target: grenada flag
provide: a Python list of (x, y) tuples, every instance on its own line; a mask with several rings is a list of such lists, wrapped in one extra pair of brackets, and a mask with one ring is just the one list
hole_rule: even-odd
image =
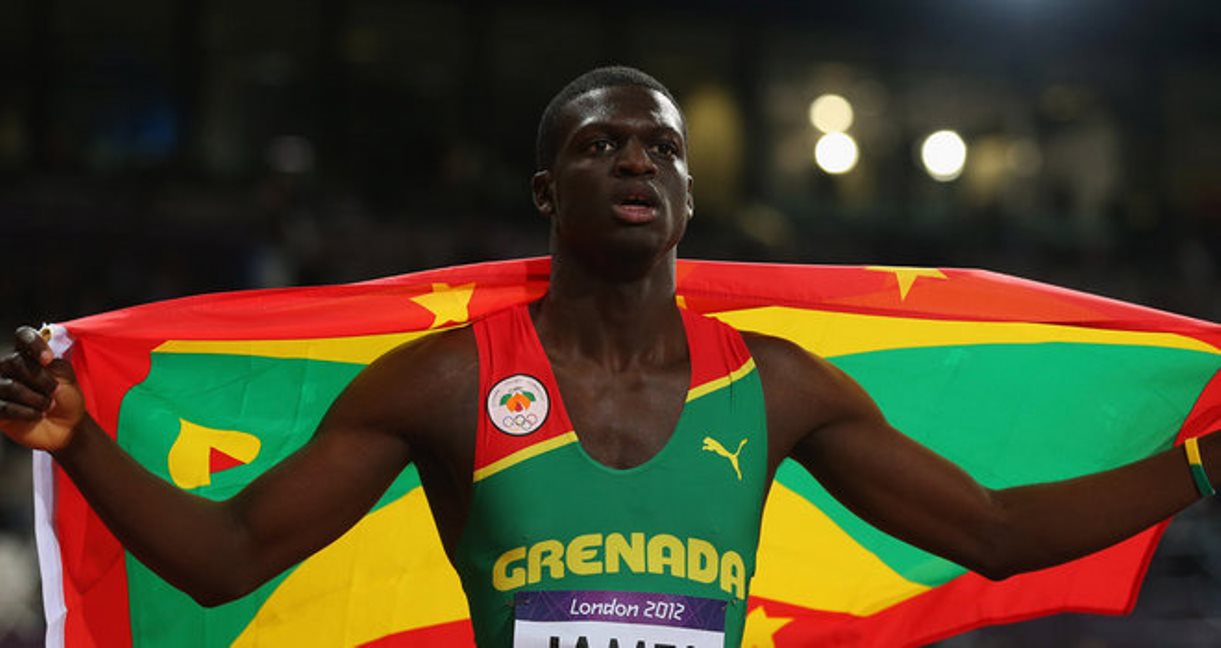
[[(895, 267), (828, 267), (683, 261), (678, 266), (678, 304), (742, 328), (789, 338), (847, 370), (876, 398), (892, 423), (994, 487), (1059, 479), (1117, 466), (1221, 426), (1221, 326), (984, 271)], [(538, 258), (448, 268), (351, 285), (238, 292), (171, 300), (83, 318), (55, 328), (53, 347), (68, 351), (96, 420), (142, 465), (173, 484), (207, 498), (226, 498), (304, 443), (333, 399), (363, 366), (394, 346), (542, 295), (547, 287), (549, 260)], [(36, 461), (38, 535), (51, 646), (458, 646), (472, 643), (464, 596), (440, 546), (414, 467), (406, 469), (364, 519), (337, 541), (238, 601), (206, 610), (156, 576), (120, 547), (53, 461), (39, 452)], [(843, 509), (798, 465), (783, 465), (767, 504), (746, 629), (746, 646), (894, 646), (922, 644), (976, 627), (1061, 611), (1118, 613), (1130, 610), (1164, 523), (1101, 553), (1050, 569), (994, 583), (879, 532)]]

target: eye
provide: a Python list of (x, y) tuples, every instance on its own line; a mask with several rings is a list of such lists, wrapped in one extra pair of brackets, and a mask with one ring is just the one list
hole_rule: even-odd
[(587, 150), (593, 154), (598, 154), (607, 152), (613, 150), (615, 146), (614, 142), (606, 138), (601, 138), (590, 141), (587, 145)]
[(666, 158), (671, 158), (676, 157), (679, 153), (679, 149), (677, 145), (668, 141), (662, 141), (657, 143), (653, 147), (654, 151), (659, 155)]

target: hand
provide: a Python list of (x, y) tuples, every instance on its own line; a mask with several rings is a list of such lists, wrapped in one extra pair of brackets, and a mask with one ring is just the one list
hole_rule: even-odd
[(55, 359), (48, 345), (34, 328), (22, 326), (15, 333), (14, 351), (0, 359), (0, 431), (19, 444), (32, 449), (55, 451), (67, 445), (77, 424), (85, 414), (83, 396), (70, 365), (64, 360)]

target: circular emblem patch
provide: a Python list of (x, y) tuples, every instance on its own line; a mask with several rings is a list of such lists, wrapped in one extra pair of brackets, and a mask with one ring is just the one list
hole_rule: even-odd
[(487, 400), (487, 412), (490, 420), (496, 428), (505, 433), (516, 436), (528, 435), (541, 427), (546, 420), (549, 412), (549, 397), (543, 384), (532, 376), (521, 374), (517, 374), (501, 380), (490, 390)]

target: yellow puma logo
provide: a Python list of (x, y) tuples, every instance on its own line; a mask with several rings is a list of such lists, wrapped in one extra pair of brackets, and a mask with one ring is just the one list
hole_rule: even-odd
[(743, 478), (740, 470), (738, 458), (744, 446), (749, 439), (743, 438), (738, 445), (737, 449), (734, 453), (730, 453), (720, 442), (713, 438), (705, 436), (703, 440), (702, 450), (710, 451), (727, 459), (731, 464), (740, 482)]

